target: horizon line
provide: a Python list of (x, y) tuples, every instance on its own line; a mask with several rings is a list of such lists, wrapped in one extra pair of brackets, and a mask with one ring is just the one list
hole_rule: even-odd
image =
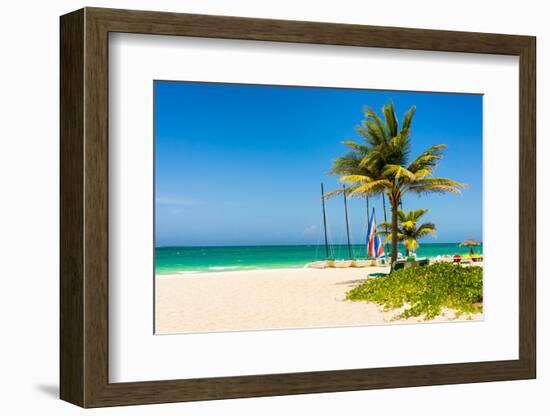
[[(213, 245), (169, 245), (155, 246), (154, 249), (171, 248), (213, 248), (236, 247), (278, 247), (301, 246), (324, 246), (324, 244), (312, 243), (298, 243), (294, 244), (235, 244)], [(460, 241), (454, 241), (450, 242), (440, 242), (424, 243), (420, 245), (439, 244), (460, 244)], [(339, 244), (329, 244), (329, 246), (347, 246), (347, 243), (341, 243)], [(363, 245), (367, 245), (364, 243), (351, 243), (352, 246)], [(403, 243), (399, 241), (398, 245), (403, 245)], [(484, 242), (480, 241), (480, 245), (482, 246)]]

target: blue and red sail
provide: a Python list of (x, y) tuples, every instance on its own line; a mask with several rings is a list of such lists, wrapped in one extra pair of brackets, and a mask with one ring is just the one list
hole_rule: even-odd
[(367, 256), (377, 258), (384, 256), (384, 248), (380, 236), (376, 234), (375, 211), (373, 207), (368, 227), (366, 239), (367, 251)]

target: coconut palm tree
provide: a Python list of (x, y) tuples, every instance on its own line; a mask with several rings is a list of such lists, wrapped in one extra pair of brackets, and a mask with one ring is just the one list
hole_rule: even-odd
[[(398, 123), (393, 103), (391, 102), (382, 107), (383, 120), (371, 108), (365, 111), (365, 118), (357, 129), (364, 143), (349, 141), (343, 143), (351, 149), (345, 156), (336, 159), (330, 172), (340, 175), (340, 181), (348, 185), (347, 190), (349, 196), (363, 196), (379, 194), (387, 195), (391, 209), (391, 234), (392, 252), (391, 259), (392, 265), (397, 258), (398, 230), (398, 210), (404, 196), (409, 193), (420, 194), (451, 192), (461, 194), (460, 188), (466, 188), (465, 184), (446, 178), (432, 176), (437, 165), (443, 156), (444, 144), (437, 144), (420, 153), (415, 159), (409, 162), (411, 144), (410, 139), (410, 128), (416, 109), (412, 106), (404, 115), (401, 124)], [(326, 194), (327, 197), (343, 192), (338, 190)]]
[[(411, 251), (416, 251), (420, 245), (418, 241), (422, 237), (435, 235), (436, 231), (436, 226), (431, 222), (419, 224), (419, 220), (430, 210), (424, 209), (419, 209), (406, 212), (402, 210), (398, 210), (398, 230), (397, 237), (398, 241), (403, 241), (406, 251), (406, 256), (409, 256)], [(387, 240), (390, 241), (392, 237), (386, 231), (390, 225), (389, 223), (383, 223), (378, 226), (380, 231), (376, 234), (386, 235)]]

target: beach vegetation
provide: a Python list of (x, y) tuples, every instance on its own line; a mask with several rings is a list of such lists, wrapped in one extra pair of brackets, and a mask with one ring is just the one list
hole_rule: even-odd
[[(369, 107), (365, 111), (365, 118), (356, 129), (363, 140), (361, 143), (350, 141), (343, 142), (349, 149), (345, 155), (334, 160), (330, 173), (339, 175), (341, 182), (347, 185), (347, 195), (352, 196), (386, 195), (391, 208), (391, 234), (390, 239), (392, 244), (391, 257), (392, 264), (396, 261), (399, 229), (398, 222), (399, 209), (406, 194), (455, 193), (460, 194), (466, 184), (448, 178), (432, 176), (443, 155), (446, 144), (435, 144), (419, 154), (411, 161), (410, 155), (411, 149), (411, 126), (416, 109), (413, 105), (404, 115), (400, 124), (395, 113), (394, 104), (391, 102), (382, 107), (382, 117)], [(340, 193), (343, 190), (336, 190), (326, 194), (326, 198)]]
[(353, 301), (365, 301), (374, 302), (384, 306), (385, 310), (390, 310), (405, 307), (403, 311), (393, 319), (400, 319), (423, 316), (426, 321), (432, 319), (441, 313), (443, 308), (448, 308), (454, 310), (457, 316), (482, 312), (483, 290), (482, 267), (464, 267), (450, 263), (436, 263), (422, 267), (412, 267), (396, 271), (383, 277), (367, 279), (365, 282), (351, 290), (346, 295), (347, 299)]

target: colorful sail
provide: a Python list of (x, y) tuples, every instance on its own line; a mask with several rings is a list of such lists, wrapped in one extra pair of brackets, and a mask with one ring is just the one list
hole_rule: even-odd
[(367, 250), (367, 256), (376, 258), (380, 257), (384, 255), (384, 248), (380, 236), (376, 234), (375, 211), (373, 206), (372, 213), (368, 226), (367, 234), (366, 238)]
[(375, 235), (374, 240), (374, 250), (377, 258), (381, 257), (385, 255), (384, 248), (381, 239), (379, 235)]

